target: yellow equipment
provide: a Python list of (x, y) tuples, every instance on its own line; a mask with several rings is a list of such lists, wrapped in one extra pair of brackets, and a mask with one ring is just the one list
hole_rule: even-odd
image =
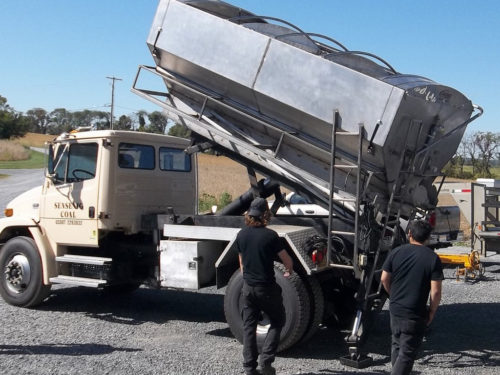
[[(442, 264), (453, 264), (457, 265), (456, 277), (458, 281), (460, 276), (464, 276), (465, 278), (478, 279), (484, 275), (484, 268), (480, 262), (479, 252), (477, 250), (473, 250), (468, 254), (437, 254), (441, 260)], [(461, 264), (464, 267), (460, 267)]]

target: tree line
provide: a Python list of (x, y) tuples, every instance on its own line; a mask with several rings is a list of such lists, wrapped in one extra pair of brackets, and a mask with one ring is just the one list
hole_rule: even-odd
[[(92, 110), (70, 111), (64, 108), (57, 108), (50, 112), (42, 108), (33, 108), (24, 113), (17, 111), (8, 104), (7, 98), (0, 95), (0, 139), (8, 139), (16, 137), (21, 137), (28, 132), (56, 135), (81, 127), (91, 126), (97, 130), (110, 129), (110, 112)], [(141, 110), (129, 115), (122, 115), (118, 118), (113, 120), (113, 130), (133, 130), (145, 132), (164, 134), (168, 131), (169, 135), (188, 137), (190, 132), (184, 125), (172, 123), (161, 111), (148, 112)]]
[[(19, 112), (7, 104), (7, 99), (0, 95), (0, 139), (8, 139), (14, 137), (20, 137), (29, 132), (57, 135), (81, 127), (92, 126), (96, 129), (110, 129), (110, 112), (90, 110), (69, 111), (64, 108), (58, 108), (48, 113), (44, 108), (32, 108), (25, 113)], [(500, 133), (486, 132), (477, 132), (464, 135), (456, 153), (443, 170), (445, 176), (469, 179), (480, 177), (495, 177), (491, 167), (499, 165), (500, 155)], [(191, 133), (184, 125), (172, 123), (161, 111), (148, 112), (141, 110), (129, 115), (123, 115), (113, 121), (113, 130), (131, 130), (154, 133), (165, 134), (187, 138)]]
[[(449, 162), (443, 171), (446, 176), (468, 179), (483, 177), (489, 178), (494, 177), (500, 177), (492, 172), (492, 168), (500, 165), (500, 133), (486, 132), (479, 131), (471, 134), (467, 134), (463, 137), (455, 155)], [(468, 166), (473, 168), (465, 168)]]

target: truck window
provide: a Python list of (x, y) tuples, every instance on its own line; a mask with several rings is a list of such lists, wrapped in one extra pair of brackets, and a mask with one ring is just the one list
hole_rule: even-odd
[(153, 146), (136, 144), (126, 143), (120, 143), (118, 151), (118, 164), (120, 168), (133, 169), (144, 169), (151, 170), (155, 168), (155, 151)]
[(159, 161), (160, 169), (166, 171), (176, 171), (187, 172), (191, 171), (191, 159), (189, 155), (185, 153), (182, 149), (171, 148), (165, 147), (160, 147), (159, 152)]
[(55, 181), (60, 182), (65, 182), (65, 177), (68, 155), (68, 145), (59, 144), (56, 151), (53, 163), (54, 167), (55, 167), (54, 172), (54, 177)]
[(69, 150), (68, 167), (67, 182), (74, 182), (91, 179), (95, 178), (98, 146), (97, 143), (79, 143), (71, 145)]
[(59, 146), (55, 159), (56, 163), (55, 176), (55, 181), (71, 183), (95, 178), (98, 147), (97, 143), (75, 143), (67, 147)]

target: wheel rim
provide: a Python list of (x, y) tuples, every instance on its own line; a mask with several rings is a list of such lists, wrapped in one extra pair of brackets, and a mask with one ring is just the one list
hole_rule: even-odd
[[(268, 315), (262, 311), (261, 311), (259, 315), (259, 318), (256, 329), (257, 336), (263, 335), (266, 336), (269, 330), (271, 324)], [(241, 293), (238, 299), (239, 312), (240, 311), (242, 311), (243, 307), (243, 299)]]
[(26, 289), (29, 284), (31, 276), (31, 271), (29, 261), (25, 255), (21, 254), (15, 254), (9, 261), (6, 265), (4, 271), (5, 278), (7, 287), (10, 292), (17, 294), (23, 293)]
[(270, 327), (270, 321), (269, 317), (265, 313), (261, 311), (260, 318), (257, 325), (256, 330), (257, 335), (267, 335), (268, 332)]

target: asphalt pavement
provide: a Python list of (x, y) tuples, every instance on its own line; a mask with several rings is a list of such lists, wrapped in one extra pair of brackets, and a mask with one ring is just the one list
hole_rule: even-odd
[(0, 169), (0, 175), (7, 175), (7, 177), (0, 178), (0, 217), (4, 217), (4, 210), (9, 202), (21, 193), (42, 184), (44, 176), (44, 169)]

